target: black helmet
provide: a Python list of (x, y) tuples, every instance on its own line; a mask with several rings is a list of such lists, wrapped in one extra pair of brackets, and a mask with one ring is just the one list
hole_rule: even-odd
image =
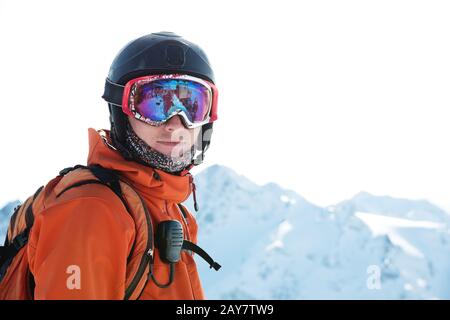
[[(126, 127), (128, 119), (119, 106), (122, 98), (121, 91), (116, 91), (111, 82), (121, 85), (125, 85), (130, 80), (137, 77), (154, 74), (182, 73), (198, 77), (214, 83), (214, 74), (207, 57), (203, 50), (195, 44), (184, 39), (180, 36), (172, 32), (158, 32), (143, 36), (130, 42), (121, 49), (111, 64), (108, 76), (105, 82), (105, 90), (102, 97), (108, 102), (110, 117), (112, 142), (127, 160), (133, 160), (131, 153), (124, 147)], [(196, 145), (201, 147), (201, 154), (192, 161), (195, 166), (203, 161), (204, 154), (209, 146), (213, 127), (213, 123), (208, 123), (202, 126), (202, 132)]]

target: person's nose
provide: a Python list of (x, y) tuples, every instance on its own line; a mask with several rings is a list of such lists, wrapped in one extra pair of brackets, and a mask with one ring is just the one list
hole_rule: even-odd
[(177, 115), (176, 115), (172, 117), (165, 123), (165, 129), (168, 131), (174, 131), (180, 128), (183, 128), (184, 126), (181, 119), (181, 116)]

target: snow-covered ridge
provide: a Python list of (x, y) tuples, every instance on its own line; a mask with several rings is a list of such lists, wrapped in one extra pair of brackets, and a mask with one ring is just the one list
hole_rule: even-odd
[[(197, 259), (207, 298), (215, 299), (419, 299), (450, 298), (450, 251), (449, 214), (440, 208), (425, 200), (400, 199), (387, 196), (377, 196), (364, 192), (357, 193), (353, 198), (325, 208), (314, 205), (293, 191), (284, 189), (273, 183), (259, 186), (228, 168), (216, 165), (208, 168), (198, 174), (196, 178), (200, 211), (196, 213), (199, 226), (199, 243), (224, 267), (218, 272), (212, 271), (201, 259)], [(381, 271), (380, 289), (369, 289), (367, 283), (373, 266)], [(374, 230), (374, 221), (386, 229)], [(192, 198), (186, 202), (193, 213)]]

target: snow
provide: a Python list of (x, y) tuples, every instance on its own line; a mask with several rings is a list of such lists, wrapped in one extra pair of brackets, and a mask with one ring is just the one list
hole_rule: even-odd
[(387, 235), (392, 243), (399, 246), (407, 253), (416, 257), (423, 258), (424, 254), (422, 252), (412, 245), (397, 232), (397, 228), (415, 228), (438, 229), (445, 229), (445, 224), (428, 221), (417, 221), (392, 217), (361, 212), (355, 212), (355, 216), (359, 218), (368, 225), (372, 232), (374, 237), (382, 235)]
[(421, 221), (405, 219), (387, 216), (362, 212), (355, 212), (355, 216), (356, 216), (368, 224), (375, 232), (379, 229), (383, 229), (384, 226), (389, 227), (419, 228), (437, 229), (441, 229), (445, 227), (445, 224), (432, 222), (433, 221)]
[(294, 204), (295, 204), (296, 200), (295, 202), (295, 199), (292, 199), (290, 198), (286, 195), (281, 195), (280, 198), (281, 201), (285, 203)]
[(288, 234), (293, 228), (293, 227), (289, 221), (283, 221), (278, 227), (278, 229), (273, 237), (273, 242), (266, 247), (266, 251), (269, 251), (274, 249), (275, 248), (281, 248), (284, 246), (283, 239), (287, 233)]

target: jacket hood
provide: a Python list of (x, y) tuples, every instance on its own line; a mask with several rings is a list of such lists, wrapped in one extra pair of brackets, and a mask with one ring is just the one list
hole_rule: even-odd
[(97, 130), (90, 128), (88, 129), (89, 139), (89, 152), (87, 164), (92, 165), (98, 164), (106, 168), (118, 171), (121, 176), (127, 180), (145, 197), (154, 197), (179, 203), (185, 201), (189, 196), (192, 191), (193, 177), (189, 171), (185, 170), (184, 175), (173, 175), (162, 170), (144, 165), (134, 161), (127, 160), (111, 145), (110, 130)]

